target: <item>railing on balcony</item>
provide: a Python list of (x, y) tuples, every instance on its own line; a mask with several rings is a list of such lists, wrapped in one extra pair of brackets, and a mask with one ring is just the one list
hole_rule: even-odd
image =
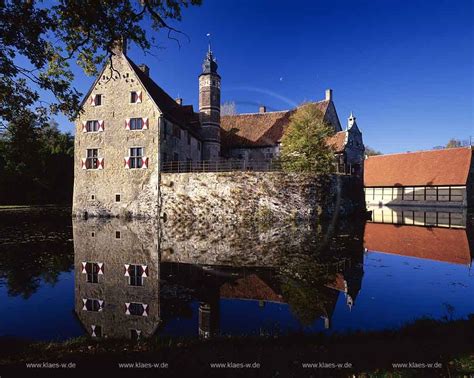
[(170, 172), (177, 173), (200, 172), (219, 172), (242, 171), (281, 171), (281, 164), (279, 161), (271, 160), (245, 161), (247, 160), (221, 160), (217, 161), (173, 161), (163, 162), (161, 171), (165, 173)]
[[(161, 172), (166, 173), (180, 173), (203, 172), (221, 172), (244, 171), (269, 172), (275, 172), (282, 171), (282, 162), (279, 160), (267, 159), (269, 160), (230, 160), (206, 161), (171, 161), (163, 162)], [(357, 169), (359, 168), (353, 166), (350, 164), (340, 164), (336, 163), (334, 166), (334, 173), (342, 175), (351, 175), (358, 174)]]

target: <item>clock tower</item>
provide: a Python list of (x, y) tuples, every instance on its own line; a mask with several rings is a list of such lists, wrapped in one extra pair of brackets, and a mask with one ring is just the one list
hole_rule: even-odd
[(202, 131), (202, 159), (214, 161), (220, 159), (220, 98), (221, 78), (217, 72), (217, 64), (209, 45), (207, 54), (202, 66), (202, 72), (199, 77), (199, 108)]

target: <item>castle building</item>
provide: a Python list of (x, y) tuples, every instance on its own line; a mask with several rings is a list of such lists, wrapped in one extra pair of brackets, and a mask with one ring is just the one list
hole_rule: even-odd
[[(291, 117), (299, 108), (283, 111), (267, 112), (266, 107), (261, 105), (258, 113), (231, 115), (221, 117), (222, 139), (222, 152), (225, 157), (235, 159), (244, 159), (251, 166), (252, 162), (273, 159), (279, 156), (280, 152), (281, 140), (290, 122)], [(343, 130), (340, 123), (333, 100), (333, 93), (332, 89), (327, 89), (325, 99), (320, 101), (307, 103), (301, 106), (312, 106), (321, 112), (322, 120), (333, 127), (335, 133), (327, 142), (334, 150), (336, 157), (335, 161), (338, 163), (339, 171), (350, 170), (345, 173), (359, 174), (363, 173), (364, 154), (365, 150), (361, 133), (352, 112), (348, 120), (347, 128)]]
[[(295, 109), (281, 112), (266, 112), (263, 107), (260, 113), (220, 117), (221, 81), (217, 63), (209, 46), (199, 77), (199, 111), (195, 112), (192, 105), (184, 105), (182, 99), (174, 99), (151, 79), (149, 66), (135, 64), (126, 54), (126, 43), (122, 42), (116, 44), (112, 58), (102, 70), (84, 98), (75, 125), (75, 152), (73, 214), (97, 216), (157, 216), (159, 203), (159, 180), (161, 172), (172, 171), (176, 161), (180, 167), (188, 167), (205, 162), (217, 162), (224, 159), (237, 159), (247, 164), (248, 169), (252, 169), (252, 160), (270, 160), (278, 156), (282, 136)], [(362, 173), (364, 147), (361, 134), (352, 115), (346, 130), (342, 130), (332, 99), (332, 90), (327, 90), (325, 100), (311, 104), (319, 109), (324, 120), (333, 126), (336, 133), (327, 143), (334, 147), (338, 164), (348, 173)]]

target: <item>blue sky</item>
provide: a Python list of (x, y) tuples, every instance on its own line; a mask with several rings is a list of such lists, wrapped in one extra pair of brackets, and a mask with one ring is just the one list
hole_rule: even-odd
[[(474, 66), (473, 3), (467, 0), (449, 1), (408, 0), (324, 1), (235, 0), (231, 1), (204, 0), (203, 6), (184, 10), (182, 23), (172, 23), (191, 37), (190, 44), (183, 37), (181, 49), (162, 32), (156, 36), (163, 47), (146, 56), (135, 46), (130, 46), (129, 55), (136, 63), (148, 63), (152, 78), (173, 97), (179, 96), (197, 108), (198, 94), (198, 76), (207, 47), (206, 33), (212, 33), (212, 45), (222, 79), (222, 101), (236, 101), (238, 112), (256, 112), (260, 103), (272, 110), (283, 110), (305, 101), (323, 99), (325, 88), (332, 88), (339, 117), (344, 126), (349, 112), (354, 111), (366, 144), (387, 153), (428, 149), (445, 143), (452, 137), (463, 139), (474, 138), (473, 101)], [(94, 79), (85, 75), (77, 68), (76, 87), (84, 94)], [(59, 121), (63, 130), (72, 131), (74, 126), (61, 117)]]

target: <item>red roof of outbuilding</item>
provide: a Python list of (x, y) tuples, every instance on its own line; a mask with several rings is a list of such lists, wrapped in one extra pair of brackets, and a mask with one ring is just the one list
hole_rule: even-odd
[(457, 148), (396, 154), (373, 156), (365, 160), (364, 171), (364, 185), (367, 187), (386, 186), (415, 186), (438, 185), (465, 185), (468, 177), (472, 156), (472, 150), (469, 146), (462, 148)]
[(371, 223), (367, 223), (365, 228), (364, 239), (364, 245), (368, 250), (413, 257), (433, 260), (457, 264), (469, 265), (471, 262), (471, 255), (466, 229), (433, 228), (414, 226), (387, 224)]

